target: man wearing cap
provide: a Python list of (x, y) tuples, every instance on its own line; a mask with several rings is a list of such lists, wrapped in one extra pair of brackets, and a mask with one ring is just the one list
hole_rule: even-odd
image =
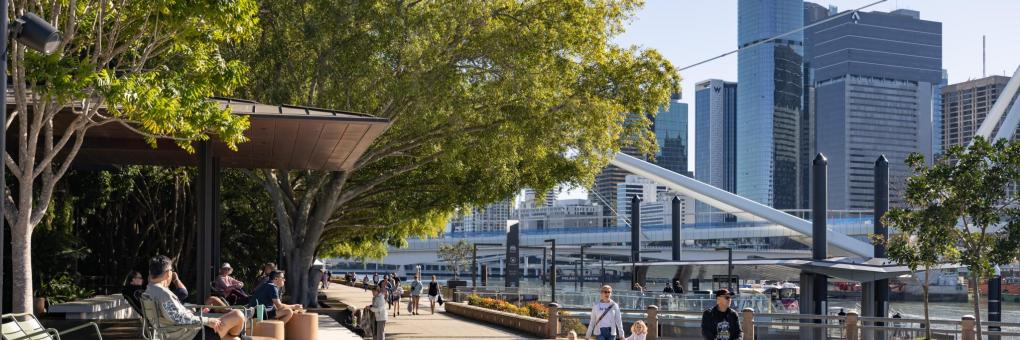
[(730, 308), (733, 293), (726, 289), (715, 290), (717, 305), (708, 310), (704, 311), (702, 321), (702, 337), (706, 340), (742, 340), (742, 334), (738, 317), (736, 312)]
[(231, 264), (224, 262), (219, 270), (219, 274), (214, 282), (214, 287), (223, 293), (225, 299), (227, 299), (235, 304), (247, 304), (248, 294), (243, 291), (244, 284), (243, 282), (232, 277), (232, 269)]

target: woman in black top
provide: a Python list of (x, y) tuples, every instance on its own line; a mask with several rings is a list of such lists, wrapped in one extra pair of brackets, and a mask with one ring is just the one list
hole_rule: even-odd
[(145, 280), (141, 273), (137, 271), (131, 271), (126, 278), (122, 290), (123, 297), (137, 313), (141, 314), (141, 306), (138, 292), (146, 290)]
[(435, 311), (435, 305), (437, 298), (439, 294), (439, 288), (437, 280), (435, 275), (433, 274), (432, 279), (429, 283), (428, 288), (428, 296), (430, 303), (430, 307), (433, 315)]

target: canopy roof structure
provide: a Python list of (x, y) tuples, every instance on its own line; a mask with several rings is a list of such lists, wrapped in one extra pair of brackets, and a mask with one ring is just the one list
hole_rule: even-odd
[[(868, 282), (896, 277), (913, 272), (906, 266), (891, 263), (888, 259), (879, 258), (864, 259), (860, 258), (838, 257), (821, 260), (799, 259), (757, 259), (733, 260), (733, 275), (741, 278), (773, 280), (778, 281), (799, 281), (801, 272), (808, 272), (851, 281)], [(727, 275), (727, 260), (713, 260), (711, 261), (688, 261), (641, 263), (636, 266), (644, 266), (649, 268), (648, 275), (655, 277), (671, 277), (683, 267), (688, 266), (692, 267), (693, 278), (710, 279), (715, 275)], [(930, 269), (942, 269), (959, 268), (961, 265), (949, 264), (941, 264)], [(624, 267), (631, 266), (630, 262), (611, 265)]]
[[(229, 150), (225, 144), (213, 137), (210, 145), (213, 153), (223, 167), (236, 168), (268, 168), (314, 170), (349, 170), (375, 139), (381, 135), (390, 125), (387, 119), (356, 113), (314, 108), (280, 105), (269, 105), (237, 99), (214, 98), (223, 107), (229, 107), (233, 114), (249, 117), (250, 127), (245, 133), (249, 141), (239, 144), (237, 151)], [(135, 132), (123, 125), (113, 123), (90, 128), (75, 163), (83, 166), (126, 165), (197, 166), (199, 161), (195, 155), (187, 153), (169, 140), (158, 140), (156, 149), (148, 144)]]

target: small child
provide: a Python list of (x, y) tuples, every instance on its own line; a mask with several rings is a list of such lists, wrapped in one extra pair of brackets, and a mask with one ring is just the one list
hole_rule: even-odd
[(569, 340), (577, 340), (577, 335), (576, 331), (572, 330), (569, 333), (568, 331), (567, 338)]
[(648, 332), (648, 328), (644, 322), (639, 320), (632, 324), (631, 331), (632, 333), (630, 337), (626, 338), (626, 340), (645, 340)]

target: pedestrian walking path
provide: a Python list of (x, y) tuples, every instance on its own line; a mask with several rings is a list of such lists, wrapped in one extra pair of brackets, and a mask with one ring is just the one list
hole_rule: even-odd
[[(392, 310), (386, 326), (386, 339), (533, 339), (532, 337), (514, 334), (512, 331), (461, 318), (448, 314), (437, 304), (435, 314), (430, 313), (427, 296), (422, 296), (421, 302), (420, 315), (407, 315), (406, 310), (406, 299), (401, 301), (401, 315), (392, 318)], [(371, 304), (371, 297), (370, 293), (359, 288), (355, 288), (339, 284), (332, 284), (329, 289), (322, 290), (328, 297), (339, 300), (355, 308), (362, 308)]]

